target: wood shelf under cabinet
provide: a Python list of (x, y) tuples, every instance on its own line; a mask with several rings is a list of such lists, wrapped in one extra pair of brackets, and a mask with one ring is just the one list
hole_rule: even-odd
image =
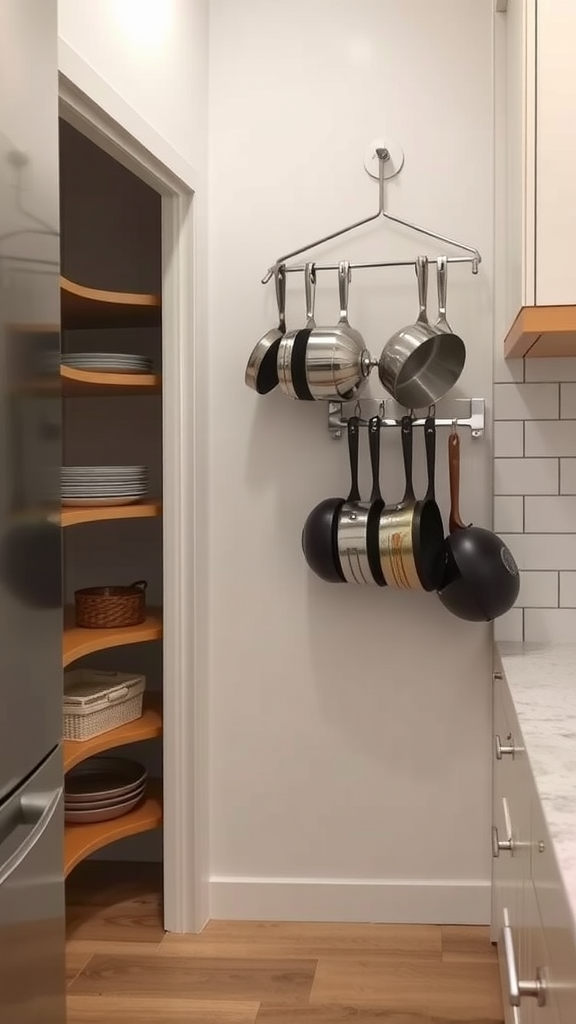
[(160, 374), (129, 374), (87, 371), (62, 365), (60, 369), (62, 391), (63, 397), (102, 396), (123, 396), (135, 394), (157, 394), (161, 392), (162, 379)]
[(136, 809), (121, 817), (110, 821), (85, 824), (66, 824), (64, 838), (64, 871), (65, 877), (83, 860), (95, 851), (120, 839), (160, 827), (162, 823), (162, 783), (157, 780), (149, 780), (144, 801)]
[(504, 346), (505, 359), (571, 357), (576, 356), (576, 305), (564, 305), (562, 306), (537, 306), (523, 307), (518, 314), (505, 339)]
[(69, 280), (62, 276), (60, 280), (61, 318), (62, 329), (157, 326), (161, 323), (161, 300), (159, 295), (144, 293), (131, 293), (110, 291), (88, 287)]
[(144, 622), (136, 626), (117, 628), (87, 629), (75, 626), (75, 617), (74, 608), (65, 609), (64, 620), (63, 645), (63, 668), (82, 657), (109, 648), (157, 640), (162, 637), (162, 620), (160, 610), (156, 609), (150, 609)]
[(138, 719), (102, 734), (82, 741), (63, 740), (64, 771), (66, 772), (87, 758), (107, 750), (124, 745), (156, 738), (162, 735), (162, 702), (161, 695), (156, 693), (144, 693), (143, 715)]
[(160, 501), (143, 501), (143, 502), (120, 506), (78, 507), (62, 507), (61, 511), (60, 524), (63, 528), (93, 522), (142, 518), (154, 518), (162, 516), (162, 505)]

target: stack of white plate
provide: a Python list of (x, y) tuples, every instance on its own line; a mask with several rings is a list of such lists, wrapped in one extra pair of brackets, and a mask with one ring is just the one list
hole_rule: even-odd
[(88, 352), (90, 353), (70, 353), (62, 356), (62, 364), (71, 368), (89, 371), (134, 374), (142, 374), (151, 373), (153, 369), (153, 359), (139, 355), (116, 353)]
[(112, 820), (130, 812), (141, 802), (145, 794), (147, 773), (145, 768), (137, 762), (121, 757), (98, 756), (85, 760), (65, 776), (65, 820), (70, 823), (85, 823)]
[(61, 487), (62, 505), (67, 506), (93, 507), (102, 506), (115, 506), (131, 504), (144, 498), (148, 491), (148, 469), (143, 466), (63, 466), (61, 472)]

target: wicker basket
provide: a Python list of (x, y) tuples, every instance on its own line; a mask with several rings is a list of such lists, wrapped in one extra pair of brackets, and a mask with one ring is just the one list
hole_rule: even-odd
[(143, 695), (146, 680), (144, 676), (111, 671), (99, 671), (87, 669), (68, 672), (64, 675), (63, 722), (63, 739), (82, 741), (112, 730), (137, 719), (142, 716)]
[(85, 588), (75, 592), (76, 626), (84, 628), (116, 628), (134, 626), (143, 622), (145, 618), (145, 592), (148, 582), (141, 580), (127, 586), (101, 587)]

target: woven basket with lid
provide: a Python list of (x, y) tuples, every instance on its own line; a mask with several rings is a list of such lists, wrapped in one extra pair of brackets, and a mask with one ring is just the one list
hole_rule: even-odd
[(76, 626), (83, 628), (120, 628), (138, 625), (145, 620), (146, 608), (145, 594), (147, 582), (141, 579), (128, 586), (94, 587), (77, 590), (75, 596)]

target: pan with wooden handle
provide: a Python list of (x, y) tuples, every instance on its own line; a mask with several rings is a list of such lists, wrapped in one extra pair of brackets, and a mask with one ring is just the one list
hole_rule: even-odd
[(491, 531), (462, 523), (459, 506), (460, 454), (460, 440), (456, 431), (449, 434), (448, 447), (451, 503), (450, 518), (450, 534), (446, 541), (447, 558), (444, 580), (438, 591), (439, 600), (455, 616), (470, 621), (490, 621), (506, 613), (513, 605), (518, 597), (520, 582), (519, 570), (512, 554), (502, 539)]

